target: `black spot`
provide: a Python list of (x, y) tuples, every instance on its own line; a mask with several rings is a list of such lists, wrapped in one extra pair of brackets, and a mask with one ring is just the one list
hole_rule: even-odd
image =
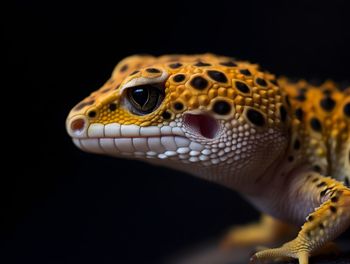
[(137, 74), (139, 71), (140, 70), (136, 70), (129, 75), (131, 76)]
[(326, 184), (325, 182), (324, 182), (322, 182), (316, 185), (318, 186), (315, 186), (319, 188), (327, 185)]
[(319, 227), (320, 229), (324, 229), (325, 228), (323, 224), (321, 223), (320, 222)]
[(336, 203), (338, 202), (339, 198), (336, 196), (335, 196), (331, 198), (331, 202)]
[(290, 99), (288, 95), (286, 95), (285, 98), (286, 103), (289, 109), (291, 106)]
[(308, 90), (308, 88), (306, 87), (301, 87), (303, 88), (299, 88), (299, 93), (301, 94), (305, 94)]
[(155, 68), (147, 68), (146, 71), (150, 73), (160, 73), (160, 70), (159, 70)]
[(309, 217), (308, 215), (307, 221), (311, 222), (312, 220), (313, 222), (314, 218), (311, 214)]
[(323, 94), (327, 96), (330, 96), (332, 93), (333, 92), (329, 89), (325, 89), (324, 91), (323, 89)]
[(280, 109), (281, 121), (284, 122), (286, 121), (287, 117), (287, 112), (284, 106), (282, 105), (281, 104)]
[(329, 208), (332, 213), (336, 213), (337, 212), (337, 208), (334, 206), (330, 206)]
[(278, 86), (278, 82), (277, 79), (274, 79), (269, 81), (276, 86)]
[(213, 111), (216, 113), (220, 115), (224, 115), (228, 114), (231, 110), (231, 107), (229, 103), (225, 101), (216, 101), (213, 106)]
[(310, 120), (310, 125), (313, 130), (317, 132), (321, 132), (322, 130), (322, 125), (318, 118), (314, 117)]
[(128, 65), (127, 64), (123, 65), (120, 69), (120, 72), (124, 72), (128, 69)]
[(297, 100), (301, 102), (303, 102), (307, 99), (306, 98), (305, 94), (302, 93), (298, 95), (294, 98)]
[(88, 115), (91, 119), (92, 118), (96, 117), (97, 114), (95, 110), (94, 112), (93, 110), (89, 112)]
[(203, 61), (200, 61), (195, 64), (194, 65), (194, 66), (201, 67), (207, 66), (211, 66), (211, 64), (202, 62)]
[(181, 81), (185, 80), (185, 75), (183, 74), (178, 74), (174, 76), (173, 79), (175, 82), (183, 82)]
[(174, 63), (167, 65), (171, 68), (174, 69), (178, 68), (182, 66), (182, 64), (177, 62), (178, 63)]
[(327, 96), (320, 101), (320, 106), (326, 111), (332, 111), (334, 108), (336, 104), (336, 102), (329, 96)]
[(267, 86), (267, 82), (263, 79), (258, 77), (257, 79), (256, 77), (256, 83), (261, 86), (266, 87)]
[(302, 109), (301, 108), (297, 108), (295, 111), (295, 115), (298, 120), (302, 121), (303, 119), (304, 113)]
[(265, 119), (263, 115), (259, 111), (250, 108), (247, 112), (247, 117), (250, 122), (257, 126), (259, 126), (261, 127), (265, 125)]
[(95, 101), (93, 100), (91, 100), (87, 102), (82, 102), (77, 105), (74, 109), (77, 111), (80, 110), (86, 106), (92, 105)]
[(202, 77), (201, 76), (197, 76), (193, 78), (190, 83), (192, 87), (196, 89), (201, 90), (205, 89), (208, 85), (208, 81)]
[(225, 66), (230, 67), (235, 67), (238, 65), (232, 61), (228, 61), (226, 62), (222, 62), (219, 64)]
[(250, 91), (250, 90), (249, 86), (245, 84), (246, 83), (240, 81), (236, 81), (235, 84), (236, 88), (240, 91), (244, 93), (249, 93)]
[(311, 181), (314, 183), (318, 181), (320, 179), (316, 178), (315, 178)]
[(320, 173), (322, 171), (320, 166), (318, 165), (314, 165), (313, 167), (313, 171)]
[(227, 83), (227, 78), (225, 74), (219, 71), (211, 70), (210, 69), (207, 73), (209, 77), (215, 81), (223, 83)]
[(292, 156), (288, 156), (288, 161), (290, 162), (294, 161), (294, 157)]
[(247, 69), (240, 69), (240, 73), (246, 76), (251, 76), (251, 72)]
[(301, 145), (300, 141), (297, 139), (294, 141), (294, 145), (293, 146), (295, 150), (299, 150)]
[(346, 104), (343, 109), (344, 114), (348, 117), (350, 117), (350, 102)]
[(115, 111), (117, 109), (117, 105), (115, 103), (111, 103), (110, 105), (109, 103), (109, 107), (110, 111)]
[(173, 105), (176, 110), (181, 111), (184, 107), (184, 105), (180, 102), (175, 102), (174, 105)]
[[(344, 182), (346, 186), (349, 186), (350, 187), (350, 182), (348, 178), (345, 178)], [(350, 154), (350, 153), (349, 153)], [(349, 156), (350, 156), (350, 155)]]
[(171, 118), (171, 113), (167, 111), (163, 112), (162, 115), (163, 119), (167, 120)]

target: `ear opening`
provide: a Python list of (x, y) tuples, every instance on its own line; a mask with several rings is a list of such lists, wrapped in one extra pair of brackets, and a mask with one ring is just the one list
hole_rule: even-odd
[(184, 124), (186, 128), (187, 129), (193, 133), (206, 138), (211, 139), (215, 138), (218, 134), (219, 130), (219, 122), (213, 117), (207, 114), (192, 114), (186, 113), (184, 116)]

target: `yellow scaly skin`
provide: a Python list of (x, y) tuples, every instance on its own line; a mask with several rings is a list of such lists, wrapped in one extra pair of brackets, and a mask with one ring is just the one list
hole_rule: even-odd
[[(239, 192), (266, 215), (261, 223), (232, 231), (226, 239), (227, 244), (240, 245), (271, 242), (288, 233), (288, 224), (303, 226), (295, 239), (278, 248), (259, 251), (251, 259), (251, 263), (282, 258), (298, 258), (300, 264), (307, 264), (309, 257), (348, 228), (350, 224), (350, 191), (349, 187), (350, 168), (350, 88), (340, 92), (332, 81), (327, 81), (320, 87), (315, 87), (302, 80), (293, 84), (285, 78), (276, 79), (274, 75), (261, 70), (258, 65), (211, 54), (198, 55), (132, 56), (121, 61), (114, 70), (110, 79), (98, 90), (74, 107), (67, 118), (67, 130), (76, 145), (85, 151), (147, 161), (151, 163), (177, 169), (217, 183)], [(265, 227), (279, 226), (276, 232), (264, 232)]]

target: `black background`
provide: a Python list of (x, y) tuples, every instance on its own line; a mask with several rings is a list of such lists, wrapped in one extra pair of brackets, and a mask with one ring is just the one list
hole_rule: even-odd
[(180, 173), (135, 162), (85, 154), (74, 146), (65, 131), (65, 118), (71, 107), (107, 80), (115, 64), (125, 56), (137, 53), (160, 55), (166, 53), (193, 53), (212, 52), (260, 63), (272, 72), (289, 76), (324, 79), (331, 78), (339, 81), (350, 80), (349, 66), (350, 50), (350, 11), (346, 1), (245, 1), (219, 1), (197, 2), (185, 1), (101, 2), (54, 2), (12, 1), (11, 5), (3, 9), (2, 26), (6, 65), (5, 77), (8, 81), (3, 88), (3, 121), (2, 129), (4, 145), (10, 143), (9, 147), (2, 148), (7, 157), (3, 165), (4, 192), (5, 196), (1, 229), (1, 244), (3, 253), (10, 253), (10, 259), (3, 263), (135, 263), (154, 263), (187, 247), (220, 235), (232, 224), (237, 224), (257, 218), (258, 214), (236, 194), (223, 188)]

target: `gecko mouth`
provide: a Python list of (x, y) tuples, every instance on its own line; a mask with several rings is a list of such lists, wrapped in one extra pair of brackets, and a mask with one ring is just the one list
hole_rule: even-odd
[(215, 138), (218, 134), (219, 128), (219, 124), (217, 120), (211, 116), (207, 114), (190, 114), (188, 113), (184, 115), (184, 124), (187, 130), (198, 135), (206, 138), (211, 139)]

